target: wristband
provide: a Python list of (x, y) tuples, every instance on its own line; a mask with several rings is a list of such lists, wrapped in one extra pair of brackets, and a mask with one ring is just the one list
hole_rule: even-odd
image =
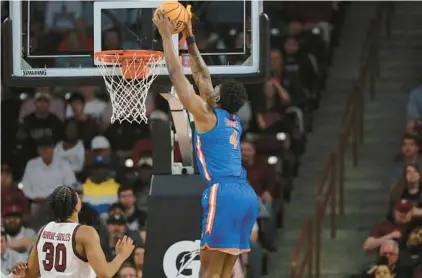
[(188, 46), (194, 44), (195, 44), (196, 40), (195, 42), (195, 37), (193, 36), (188, 36), (186, 39), (187, 44)]

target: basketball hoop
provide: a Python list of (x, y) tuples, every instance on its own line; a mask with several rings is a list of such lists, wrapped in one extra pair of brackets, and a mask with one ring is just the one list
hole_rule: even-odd
[(147, 122), (146, 109), (145, 103), (149, 89), (155, 79), (158, 75), (164, 57), (163, 52), (151, 50), (110, 50), (95, 52), (95, 59), (103, 76), (107, 90), (109, 93), (113, 110), (112, 112), (111, 123), (117, 121), (121, 122), (125, 121), (141, 123), (142, 121)]

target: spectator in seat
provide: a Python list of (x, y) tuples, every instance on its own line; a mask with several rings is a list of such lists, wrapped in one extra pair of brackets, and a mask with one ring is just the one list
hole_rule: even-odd
[[(72, 30), (67, 33), (64, 40), (60, 45), (58, 51), (61, 52), (74, 52), (89, 51), (91, 46), (85, 44), (86, 41), (80, 40), (76, 31)], [(76, 57), (68, 56), (66, 57), (59, 57), (55, 59), (55, 66), (61, 68), (65, 68), (70, 67), (77, 68), (88, 67), (92, 66), (92, 59), (87, 57)]]
[(64, 136), (64, 140), (59, 142), (55, 147), (54, 152), (55, 158), (60, 159), (69, 164), (72, 171), (76, 174), (81, 172), (84, 166), (85, 158), (85, 149), (82, 140), (79, 140), (79, 132), (77, 123), (74, 121), (70, 121), (66, 124)]
[(400, 278), (409, 278), (413, 277), (414, 270), (417, 263), (417, 260), (411, 257), (405, 252), (401, 252), (398, 242), (394, 240), (389, 239), (384, 241), (381, 245), (379, 249), (379, 257), (376, 263), (369, 268), (370, 269), (366, 271), (361, 275), (357, 277), (362, 278), (370, 278), (374, 277), (385, 278), (391, 278), (395, 277)]
[(119, 202), (124, 209), (124, 214), (126, 218), (127, 225), (129, 230), (138, 231), (145, 225), (146, 221), (146, 213), (137, 209), (135, 205), (136, 201), (135, 194), (132, 187), (119, 187), (118, 194)]
[(108, 165), (108, 169), (111, 176), (120, 181), (123, 176), (123, 167), (118, 158), (113, 152), (111, 148), (111, 145), (109, 141), (106, 137), (100, 135), (93, 138), (91, 142), (91, 152), (88, 160), (87, 165), (91, 165), (93, 161), (97, 160), (105, 163)]
[(27, 198), (31, 201), (31, 219), (35, 224), (34, 228), (40, 228), (37, 226), (48, 219), (43, 219), (48, 216), (48, 208), (45, 204), (49, 195), (58, 187), (62, 185), (72, 186), (76, 181), (75, 176), (69, 164), (59, 159), (54, 159), (54, 140), (50, 137), (43, 137), (37, 141), (37, 147), (39, 156), (28, 161), (24, 173), (22, 180), (23, 188), (23, 192)]
[(70, 30), (74, 29), (76, 22), (76, 17), (81, 14), (82, 10), (83, 3), (78, 1), (73, 2), (47, 2), (45, 9), (45, 26), (49, 29), (51, 29), (56, 32), (65, 32), (66, 30)]
[(62, 121), (55, 115), (49, 112), (50, 102), (50, 95), (47, 93), (37, 93), (35, 96), (35, 111), (24, 118), (17, 136), (18, 136), (18, 149), (22, 150), (21, 161), (26, 161), (37, 156), (37, 147), (36, 143), (40, 138), (47, 137), (51, 137), (53, 141), (53, 144), (61, 140), (63, 136), (64, 127)]
[(280, 50), (273, 48), (270, 53), (271, 71), (271, 76), (277, 80), (280, 84), (282, 84), (284, 79), (284, 63), (283, 56)]
[(270, 250), (275, 250), (274, 242), (277, 232), (275, 217), (273, 207), (273, 202), (276, 185), (276, 178), (275, 169), (265, 161), (257, 158), (255, 147), (252, 143), (245, 141), (241, 142), (242, 160), (243, 167), (247, 170), (247, 178), (250, 184), (254, 189), (265, 208), (270, 214), (268, 233), (266, 234), (265, 247)]
[(393, 208), (392, 216), (388, 215), (387, 219), (375, 225), (375, 227), (370, 231), (369, 235), (365, 241), (363, 247), (364, 251), (368, 252), (372, 252), (378, 249), (384, 241), (389, 240), (397, 240), (401, 239), (403, 235), (411, 225), (412, 217), (413, 210), (414, 206), (412, 202), (404, 199), (402, 199), (395, 204)]
[(1, 210), (4, 211), (6, 207), (10, 207), (12, 205), (16, 205), (22, 209), (23, 217), (26, 220), (29, 216), (29, 203), (21, 189), (19, 189), (13, 178), (13, 173), (11, 167), (5, 164), (1, 165)]
[(40, 100), (46, 99), (49, 102), (48, 107), (49, 112), (54, 115), (62, 121), (64, 120), (65, 114), (65, 104), (62, 98), (55, 97), (51, 95), (51, 89), (48, 87), (38, 87), (34, 90), (37, 92), (33, 98), (26, 99), (22, 104), (19, 113), (19, 119), (23, 119), (37, 110), (37, 99)]
[(122, 160), (131, 157), (133, 147), (138, 140), (148, 138), (150, 131), (147, 123), (142, 123), (140, 124), (136, 123), (122, 122), (124, 123), (116, 123), (109, 125), (107, 129), (104, 131), (104, 135), (110, 142), (113, 147), (117, 157)]
[[(92, 50), (93, 48), (93, 39), (87, 36), (86, 31), (86, 25), (84, 20), (80, 18), (80, 19), (76, 20), (76, 27), (74, 31), (69, 32), (69, 35), (72, 34), (72, 36), (76, 35), (76, 40), (73, 41), (78, 42), (78, 47), (80, 47), (82, 51), (83, 50)], [(73, 49), (69, 49), (68, 41), (66, 39), (61, 42), (61, 43), (58, 48), (59, 53), (60, 52), (66, 52)]]
[(379, 253), (380, 257), (385, 257), (387, 260), (387, 265), (390, 269), (391, 271), (394, 276), (392, 277), (411, 277), (412, 275), (412, 271), (406, 271), (404, 274), (403, 271), (398, 264), (399, 260), (399, 247), (397, 242), (393, 240), (386, 240), (388, 241), (384, 241), (380, 247)]
[(326, 45), (322, 38), (320, 33), (321, 31), (317, 28), (304, 29), (303, 24), (298, 21), (294, 20), (289, 23), (288, 30), (288, 35), (293, 36), (297, 38), (301, 49), (305, 50), (307, 53), (312, 54), (317, 58), (318, 62), (322, 63), (326, 62), (327, 57), (326, 56)]
[(22, 209), (16, 205), (11, 206), (7, 207), (2, 211), (4, 233), (6, 234), (7, 242), (7, 246), (15, 251), (21, 253), (26, 259), (29, 254), (30, 249), (36, 237), (36, 232), (32, 229), (24, 226), (22, 219)]
[(152, 175), (153, 161), (151, 157), (145, 157), (138, 161), (137, 179), (135, 181), (136, 203), (137, 209), (143, 212), (147, 213), (148, 209), (148, 200)]
[(419, 154), (420, 147), (419, 146), (419, 137), (409, 134), (405, 134), (403, 138), (401, 148), (401, 152), (396, 158), (394, 162), (391, 179), (391, 183), (396, 183), (403, 175), (403, 171), (406, 165), (410, 164), (414, 164), (418, 167), (422, 167), (422, 159)]
[(80, 224), (92, 226), (98, 230), (100, 230), (99, 229), (101, 225), (101, 221), (99, 216), (97, 212), (88, 204), (84, 201), (83, 189), (81, 184), (80, 183), (76, 183), (73, 188), (77, 193), (78, 194), (81, 201), (81, 209), (78, 216)]
[(420, 84), (412, 90), (409, 95), (409, 98), (407, 106), (407, 121), (406, 130), (408, 133), (416, 135), (417, 134), (421, 135), (422, 133), (422, 84)]
[(244, 140), (241, 144), (242, 156), (242, 163), (245, 168), (248, 172), (247, 178), (249, 182), (256, 192), (259, 197), (263, 200), (267, 201), (271, 201), (274, 197), (272, 196), (276, 186), (275, 173), (273, 167), (264, 160), (259, 159), (256, 154), (255, 146), (250, 142)]
[(134, 266), (128, 263), (124, 263), (126, 264), (123, 264), (118, 273), (118, 278), (138, 278), (141, 277), (137, 275), (137, 272)]
[(137, 276), (138, 278), (140, 277), (142, 278), (142, 273), (144, 262), (144, 258), (145, 250), (143, 246), (136, 246), (134, 251), (133, 262), (135, 264), (133, 264), (136, 270)]
[(297, 20), (293, 20), (289, 22), (287, 31), (289, 36), (299, 36), (302, 32), (303, 28), (303, 24), (299, 21)]
[(258, 125), (261, 131), (268, 133), (286, 132), (290, 133), (292, 128), (289, 124), (289, 121), (283, 120), (283, 112), (286, 106), (290, 101), (290, 97), (286, 90), (284, 89), (276, 79), (270, 79), (265, 83), (264, 94), (263, 98), (256, 117)]
[[(82, 94), (84, 98), (85, 103), (83, 113), (94, 118), (99, 118), (105, 109), (107, 105), (106, 102), (100, 99), (96, 98), (96, 92), (98, 88), (95, 86), (84, 86), (79, 88), (79, 90)], [(66, 113), (67, 118), (68, 118), (74, 115), (73, 112), (73, 106), (67, 108)], [(78, 97), (79, 99), (78, 100), (80, 101), (80, 97)], [(80, 111), (77, 112), (81, 113)]]
[(131, 231), (127, 229), (126, 224), (125, 215), (116, 213), (114, 214), (110, 214), (107, 220), (107, 227), (106, 231), (100, 231), (100, 235), (101, 245), (106, 257), (107, 261), (111, 261), (115, 255), (115, 246), (118, 240), (122, 238), (125, 235), (129, 236), (133, 241), (135, 246), (143, 244), (139, 236), (139, 233)]
[(116, 214), (119, 214), (124, 215), (124, 208), (121, 203), (115, 202), (117, 203), (113, 203), (109, 208), (108, 213), (108, 215)]
[(107, 160), (103, 156), (99, 156), (95, 158), (95, 159), (88, 177), (83, 184), (83, 189), (84, 201), (94, 209), (99, 215), (106, 214), (110, 206), (114, 203), (118, 201), (117, 195), (120, 184), (115, 180), (114, 175)]
[(7, 237), (4, 231), (2, 231), (1, 234), (1, 272), (4, 273), (10, 273), (15, 265), (20, 262), (26, 261), (27, 259), (26, 257), (10, 248), (9, 248), (8, 244)]
[(310, 92), (314, 90), (316, 82), (316, 76), (310, 60), (307, 54), (302, 52), (297, 38), (293, 36), (290, 36), (284, 39), (284, 84), (287, 90), (291, 93), (292, 103), (302, 108), (306, 101), (306, 96), (302, 90), (306, 89)]
[(401, 199), (405, 199), (411, 201), (414, 205), (416, 207), (420, 208), (422, 205), (422, 193), (420, 171), (414, 164), (410, 164), (405, 167), (405, 170), (402, 178), (399, 182), (394, 185), (391, 191), (391, 198), (392, 204), (394, 204)]
[(111, 28), (109, 29), (104, 31), (103, 34), (103, 45), (102, 49), (105, 50), (118, 50), (123, 49), (122, 46), (122, 40), (121, 35), (117, 29)]
[(92, 139), (100, 133), (100, 127), (97, 121), (85, 112), (85, 98), (82, 94), (78, 93), (73, 93), (68, 101), (69, 105), (70, 105), (71, 111), (72, 116), (69, 117), (68, 121), (73, 121), (77, 123), (79, 132), (79, 138), (83, 140), (84, 145), (86, 149), (89, 149)]

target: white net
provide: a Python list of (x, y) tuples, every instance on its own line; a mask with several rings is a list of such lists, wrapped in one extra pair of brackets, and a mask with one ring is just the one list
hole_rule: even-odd
[(149, 54), (134, 51), (129, 58), (127, 53), (124, 57), (119, 52), (96, 55), (97, 64), (103, 76), (107, 90), (110, 96), (112, 107), (111, 123), (117, 121), (121, 122), (126, 121), (139, 123), (148, 121), (146, 114), (146, 106), (145, 104), (148, 92), (153, 82), (156, 78), (163, 64), (163, 54)]

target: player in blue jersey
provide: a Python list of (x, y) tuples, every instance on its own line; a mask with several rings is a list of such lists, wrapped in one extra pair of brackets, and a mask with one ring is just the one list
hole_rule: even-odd
[(183, 32), (187, 41), (192, 74), (201, 95), (196, 95), (195, 91), (184, 75), (182, 66), (173, 46), (172, 37), (173, 26), (165, 14), (159, 12), (158, 19), (155, 23), (162, 37), (164, 53), (170, 79), (181, 102), (188, 111), (194, 116), (195, 128), (194, 140), (198, 168), (208, 187), (202, 195), (203, 216), (200, 261), (201, 259), (201, 277), (210, 278), (231, 278), (232, 268), (239, 254), (249, 251), (250, 243), (250, 234), (258, 215), (259, 205), (257, 196), (251, 186), (247, 183), (245, 171), (241, 164), (240, 138), (242, 131), (239, 119), (235, 115), (248, 98), (244, 86), (232, 79), (226, 80), (213, 89), (210, 75), (196, 45), (190, 21)]

